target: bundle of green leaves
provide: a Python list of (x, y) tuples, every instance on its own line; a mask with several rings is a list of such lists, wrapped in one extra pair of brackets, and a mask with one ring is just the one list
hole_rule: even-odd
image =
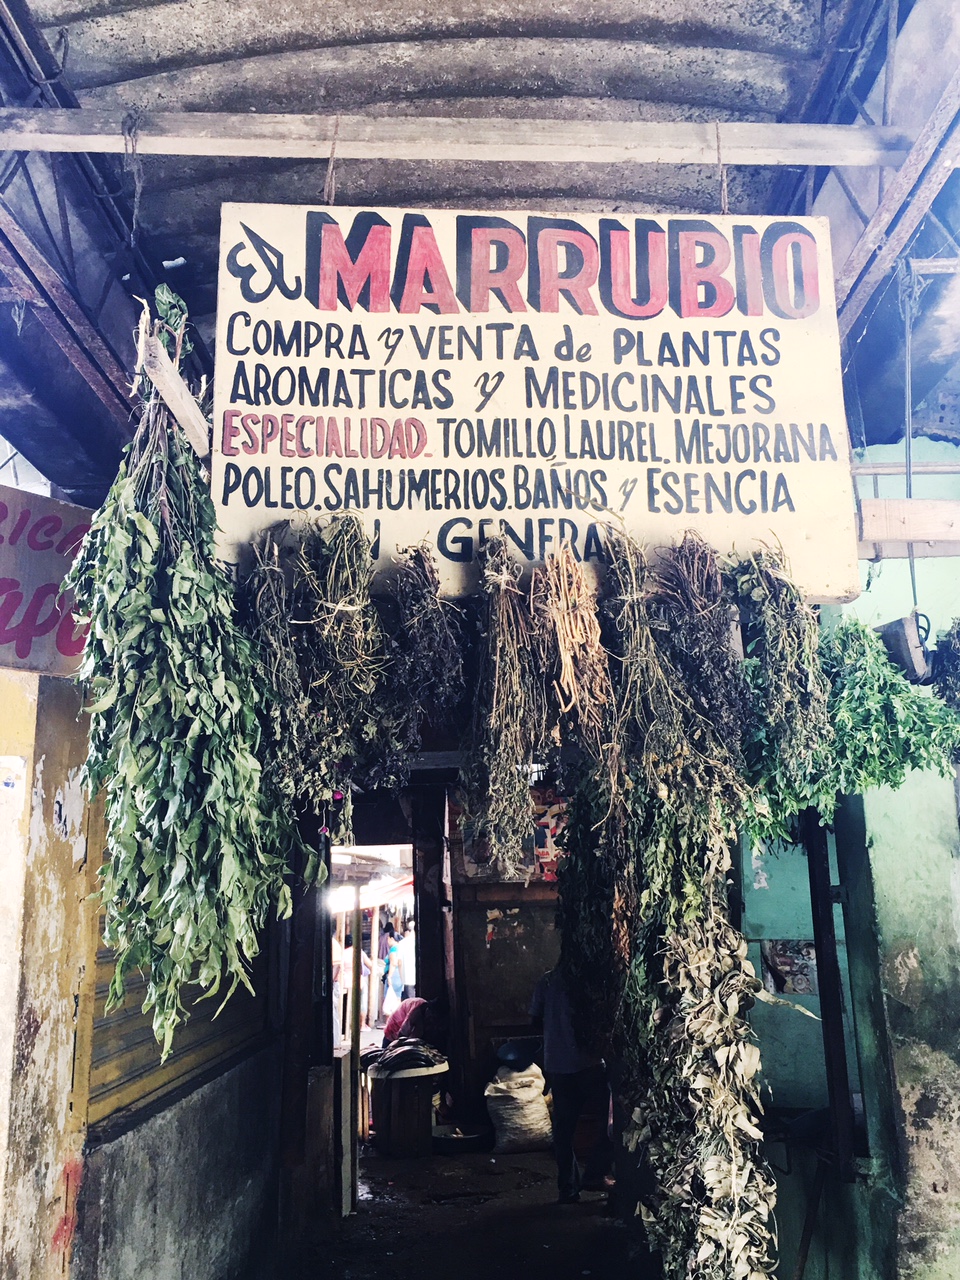
[(153, 1028), (166, 1057), (176, 1028), (185, 1017), (183, 990), (193, 983), (212, 996), (226, 980), (228, 996), (241, 983), (249, 987), (248, 965), (259, 949), (258, 935), (271, 909), (288, 913), (287, 854), (294, 838), (284, 807), (264, 799), (257, 755), (260, 732), (256, 708), (263, 698), (254, 648), (235, 623), (231, 584), (213, 557), (214, 509), (198, 459), (157, 397), (145, 402), (140, 426), (122, 468), (79, 553), (70, 576), (78, 617), (91, 624), (80, 675), (92, 693), (90, 748), (85, 777), (90, 792), (105, 794), (107, 845), (102, 873), (105, 939), (117, 955), (108, 1008), (123, 1001), (126, 976), (141, 969), (148, 978), (144, 1010), (153, 1010)]
[(933, 769), (947, 776), (952, 770), (952, 762), (960, 751), (960, 714), (931, 691), (913, 686), (890, 660), (879, 634), (855, 619), (849, 619), (821, 637), (819, 659), (830, 687), (828, 712), (833, 731), (833, 743), (820, 753), (811, 799), (829, 821), (839, 795), (858, 794), (878, 786), (900, 787), (910, 769)]

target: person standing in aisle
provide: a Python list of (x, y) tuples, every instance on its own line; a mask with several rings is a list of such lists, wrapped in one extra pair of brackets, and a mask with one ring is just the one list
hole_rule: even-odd
[[(605, 1066), (601, 1056), (582, 1049), (577, 1041), (573, 1026), (569, 997), (560, 971), (555, 969), (542, 976), (535, 989), (529, 1011), (533, 1024), (542, 1026), (544, 1046), (544, 1069), (553, 1099), (552, 1119), (554, 1151), (558, 1169), (558, 1201), (563, 1204), (579, 1202), (581, 1187), (602, 1190), (610, 1159), (610, 1144), (606, 1132), (610, 1093)], [(574, 1140), (580, 1117), (590, 1117), (603, 1132), (604, 1138), (596, 1144), (582, 1173), (575, 1153)]]
[(407, 923), (404, 930), (404, 936), (398, 947), (399, 960), (402, 988), (402, 996), (404, 1000), (416, 996), (416, 941), (414, 920), (410, 919)]

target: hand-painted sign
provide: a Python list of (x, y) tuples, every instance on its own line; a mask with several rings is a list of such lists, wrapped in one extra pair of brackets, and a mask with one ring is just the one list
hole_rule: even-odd
[(79, 664), (85, 632), (76, 626), (71, 612), (72, 598), (61, 591), (61, 583), (90, 524), (90, 511), (46, 497), (0, 485), (0, 666), (57, 675), (71, 675)]
[(434, 543), (450, 590), (464, 587), (479, 544), (502, 529), (518, 557), (534, 563), (565, 538), (585, 561), (603, 561), (605, 529), (619, 523), (655, 546), (694, 528), (722, 550), (780, 541), (801, 586), (816, 599), (849, 599), (858, 592), (854, 514), (827, 225), (821, 218), (562, 216), (225, 204), (222, 211), (213, 482), (225, 554), (232, 557), (260, 529), (278, 520), (356, 511), (367, 525), (380, 561), (424, 537)]

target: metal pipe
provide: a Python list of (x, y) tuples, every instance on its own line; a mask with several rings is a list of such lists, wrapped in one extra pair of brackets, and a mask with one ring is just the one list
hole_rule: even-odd
[[(905, 474), (905, 465), (898, 463), (855, 463), (852, 467), (852, 475), (857, 476), (899, 476)], [(960, 474), (960, 463), (914, 463), (912, 467), (912, 475), (953, 475)]]

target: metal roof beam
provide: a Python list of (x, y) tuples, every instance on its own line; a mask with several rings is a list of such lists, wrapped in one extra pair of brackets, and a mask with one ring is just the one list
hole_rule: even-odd
[(842, 339), (847, 337), (876, 288), (893, 267), (960, 160), (960, 71), (956, 71), (903, 164), (890, 181), (878, 206), (836, 277), (839, 326)]
[(235, 157), (258, 157), (327, 160), (334, 146), (337, 159), (352, 159), (621, 164), (712, 164), (766, 166), (800, 165), (899, 166), (910, 150), (913, 139), (900, 128), (852, 125), (726, 122), (641, 122), (637, 123), (553, 120), (217, 113), (213, 112), (151, 112), (132, 114), (119, 109), (7, 108), (0, 109), (0, 150), (93, 153)]

